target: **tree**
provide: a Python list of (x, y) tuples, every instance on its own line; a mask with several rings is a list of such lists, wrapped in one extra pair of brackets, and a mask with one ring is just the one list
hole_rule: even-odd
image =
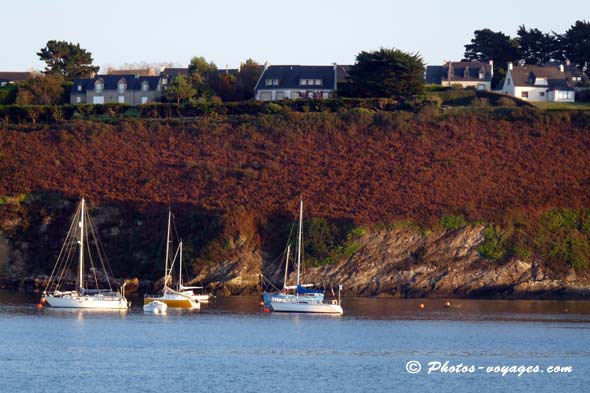
[(553, 59), (558, 59), (561, 57), (556, 54), (558, 38), (554, 35), (544, 33), (538, 29), (528, 29), (528, 31), (524, 25), (520, 25), (518, 30), (516, 39), (518, 43), (519, 56), (526, 64), (537, 65), (542, 65)]
[(357, 55), (355, 64), (350, 68), (349, 75), (354, 95), (360, 97), (402, 97), (413, 96), (421, 93), (423, 89), (424, 62), (418, 53), (409, 53), (396, 49), (388, 49), (382, 48), (378, 51), (368, 52), (362, 51)]
[(561, 38), (561, 42), (564, 49), (565, 57), (577, 65), (581, 69), (586, 68), (586, 72), (590, 75), (590, 70), (587, 65), (590, 63), (590, 22), (584, 21), (576, 21), (576, 23), (567, 30), (565, 34)]
[(470, 44), (465, 44), (464, 60), (471, 61), (476, 61), (487, 62), (490, 60), (494, 60), (494, 78), (491, 85), (496, 85), (501, 78), (505, 75), (506, 66), (508, 62), (518, 60), (518, 43), (510, 38), (511, 37), (500, 32), (495, 32), (489, 29), (483, 29), (481, 30), (476, 30)]
[(263, 71), (263, 67), (253, 60), (249, 58), (248, 60), (241, 65), (236, 81), (236, 87), (238, 94), (241, 100), (246, 100), (254, 98), (254, 90), (255, 86), (259, 79)]
[(65, 101), (64, 88), (65, 78), (60, 75), (34, 75), (33, 77), (19, 84), (16, 100), (16, 104), (21, 105), (48, 105), (63, 104)]
[(92, 66), (93, 59), (91, 53), (80, 47), (79, 43), (75, 44), (69, 42), (50, 40), (45, 47), (40, 50), (37, 54), (41, 60), (47, 64), (44, 73), (54, 75), (61, 75), (67, 79), (71, 79), (83, 77), (88, 77), (97, 72), (99, 68), (98, 66)]
[(212, 87), (216, 82), (219, 77), (217, 70), (217, 66), (212, 62), (207, 62), (204, 57), (193, 57), (189, 65), (188, 70), (191, 81), (193, 85), (199, 93), (199, 96), (208, 98), (215, 94)]
[(193, 86), (189, 78), (183, 75), (178, 75), (171, 80), (165, 91), (165, 95), (168, 100), (175, 101), (178, 105), (182, 101), (189, 100), (197, 95), (197, 90)]

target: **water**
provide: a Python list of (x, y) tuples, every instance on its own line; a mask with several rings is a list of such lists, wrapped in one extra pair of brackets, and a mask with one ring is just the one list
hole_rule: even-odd
[[(170, 311), (167, 316), (145, 315), (139, 307), (124, 312), (68, 311), (35, 307), (36, 296), (0, 291), (0, 392), (100, 392), (179, 392), (209, 391), (216, 392), (316, 391), (321, 392), (481, 392), (500, 391), (523, 392), (581, 392), (590, 391), (590, 302), (474, 301), (454, 300), (448, 309), (441, 300), (344, 299), (343, 304), (346, 313), (343, 317), (262, 313), (255, 297), (219, 298), (199, 311)], [(478, 367), (499, 366), (539, 366), (542, 372), (521, 375), (489, 373), (484, 369), (460, 374), (434, 372), (428, 375), (428, 363), (435, 361)], [(569, 373), (548, 374), (547, 367), (553, 365), (573, 367)], [(419, 361), (423, 367), (419, 374), (411, 374), (406, 371), (408, 361)]]

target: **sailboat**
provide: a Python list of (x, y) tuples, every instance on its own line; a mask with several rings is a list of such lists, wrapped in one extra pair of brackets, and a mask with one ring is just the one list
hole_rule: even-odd
[[(314, 285), (301, 283), (301, 272), (303, 219), (303, 200), (300, 201), (298, 233), (297, 238), (297, 253), (296, 258), (297, 262), (296, 281), (296, 285), (287, 285), (287, 270), (289, 261), (290, 245), (287, 248), (284, 279), (282, 292), (272, 293), (265, 292), (263, 296), (263, 300), (265, 307), (269, 307), (272, 311), (280, 312), (315, 313), (338, 314), (343, 314), (343, 310), (340, 304), (340, 299), (334, 300), (330, 303), (324, 303), (324, 292), (320, 290), (309, 289)], [(341, 286), (339, 286), (339, 293), (338, 298), (340, 298), (340, 292)], [(291, 293), (292, 289), (295, 293)]]
[[(47, 302), (50, 306), (56, 308), (105, 309), (126, 310), (129, 304), (124, 295), (124, 284), (119, 292), (113, 291), (106, 268), (108, 264), (99, 245), (94, 227), (86, 210), (85, 198), (82, 198), (73, 219), (56, 263), (43, 293), (42, 303)], [(90, 229), (105, 278), (106, 278), (109, 289), (99, 289), (96, 270), (87, 239), (88, 229)], [(75, 248), (78, 248), (78, 271), (76, 283), (77, 289), (66, 291), (61, 290), (65, 274), (75, 255)], [(88, 257), (96, 286), (95, 290), (86, 287), (85, 272), (86, 263), (85, 256), (87, 250)], [(78, 236), (76, 242), (76, 231)]]
[(191, 299), (200, 303), (208, 303), (211, 297), (211, 293), (206, 293), (203, 286), (184, 286), (182, 280), (182, 270), (183, 266), (182, 261), (182, 241), (180, 241), (179, 246), (179, 256), (180, 254), (179, 263), (179, 272), (178, 291), (184, 295), (188, 295)]
[(166, 245), (165, 268), (164, 286), (160, 296), (154, 296), (146, 295), (144, 298), (144, 306), (156, 301), (164, 303), (171, 308), (175, 308), (196, 309), (200, 308), (200, 304), (198, 300), (193, 298), (192, 291), (189, 292), (180, 290), (180, 284), (179, 286), (179, 290), (174, 290), (168, 285), (171, 280), (174, 263), (179, 255), (182, 256), (182, 242), (180, 243), (175, 255), (170, 263), (170, 246), (172, 242), (171, 237), (171, 228), (172, 214), (169, 209)]

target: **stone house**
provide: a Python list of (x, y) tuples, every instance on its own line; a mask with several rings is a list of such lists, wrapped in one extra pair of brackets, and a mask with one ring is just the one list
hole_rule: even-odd
[(142, 76), (131, 74), (126, 75), (97, 75), (92, 78), (75, 79), (73, 85), (70, 96), (70, 104), (95, 104), (118, 103), (133, 105), (138, 105), (158, 101), (162, 95), (162, 88), (159, 76)]

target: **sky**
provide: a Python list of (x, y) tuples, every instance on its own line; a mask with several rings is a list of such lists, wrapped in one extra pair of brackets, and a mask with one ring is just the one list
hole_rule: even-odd
[(235, 68), (248, 58), (272, 64), (353, 64), (356, 54), (363, 50), (373, 50), (385, 47), (420, 53), (427, 64), (439, 64), (444, 60), (460, 60), (464, 52), (464, 45), (470, 41), (476, 29), (488, 28), (514, 36), (519, 25), (538, 28), (543, 31), (565, 32), (577, 19), (590, 19), (590, 0), (568, 0), (561, 2), (542, 0), (498, 0), (494, 1), (436, 0), (387, 1), (383, 0), (299, 0), (295, 1), (269, 0), (206, 1), (194, 0), (116, 0), (89, 1), (77, 0), (5, 0), (0, 31), (3, 38), (0, 71), (42, 70), (44, 65), (35, 54), (51, 39), (78, 43), (92, 53), (95, 65), (116, 67), (128, 63), (170, 63), (185, 67), (193, 56), (203, 56), (221, 68)]

